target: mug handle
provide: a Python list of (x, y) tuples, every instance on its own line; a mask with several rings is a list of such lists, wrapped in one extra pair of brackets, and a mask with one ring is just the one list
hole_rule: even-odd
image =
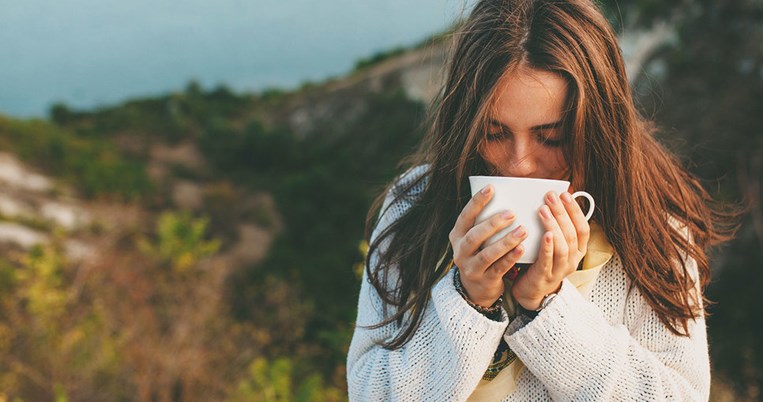
[(585, 218), (588, 222), (592, 216), (595, 209), (595, 205), (594, 198), (588, 193), (584, 191), (577, 191), (570, 196), (574, 199), (580, 196), (582, 196), (586, 198), (589, 202), (589, 211), (586, 213)]

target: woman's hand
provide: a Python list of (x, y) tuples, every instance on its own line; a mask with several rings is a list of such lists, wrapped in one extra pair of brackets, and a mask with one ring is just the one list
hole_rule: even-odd
[(477, 216), (493, 196), (493, 189), (490, 184), (473, 196), (461, 212), (449, 236), (454, 255), (454, 261), (460, 272), (460, 278), (467, 295), (471, 302), (483, 307), (489, 307), (504, 293), (503, 275), (512, 268), (523, 252), (523, 246), (519, 244), (526, 238), (526, 232), (521, 225), (498, 241), (482, 249), (482, 244), (494, 234), (510, 225), (515, 219), (514, 214), (509, 211), (496, 214), (478, 225), (474, 225)]
[(560, 196), (553, 192), (548, 192), (545, 199), (546, 204), (540, 208), (539, 213), (540, 218), (546, 230), (542, 238), (538, 258), (523, 275), (516, 279), (512, 286), (511, 292), (514, 299), (526, 310), (535, 310), (539, 308), (544, 297), (549, 294), (559, 292), (562, 280), (577, 269), (578, 265), (586, 253), (588, 241), (590, 236), (590, 227), (580, 207), (572, 198), (569, 193), (565, 192)]

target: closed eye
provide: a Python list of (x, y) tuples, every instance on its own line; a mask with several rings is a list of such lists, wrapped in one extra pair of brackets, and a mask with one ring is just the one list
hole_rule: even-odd
[(491, 129), (486, 136), (486, 140), (490, 142), (502, 140), (510, 137), (511, 133), (505, 130), (497, 129)]
[(536, 137), (540, 143), (545, 146), (552, 147), (560, 147), (566, 143), (569, 137), (561, 133), (561, 124), (557, 122), (557, 124), (546, 126), (540, 129), (536, 129), (534, 130)]
[[(563, 146), (567, 141), (567, 137), (560, 133), (562, 125), (561, 121), (545, 124), (532, 127), (531, 129), (538, 143), (548, 147), (555, 148)], [(493, 142), (511, 138), (513, 134), (507, 126), (495, 120), (491, 120), (489, 130), (485, 137), (486, 141)]]
[(562, 146), (567, 142), (566, 138), (557, 139), (543, 138), (539, 139), (539, 140), (543, 145), (548, 147), (557, 148)]

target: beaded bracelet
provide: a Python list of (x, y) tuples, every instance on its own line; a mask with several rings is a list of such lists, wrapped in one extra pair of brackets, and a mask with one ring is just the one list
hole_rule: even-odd
[(470, 306), (480, 313), (492, 319), (497, 316), (500, 317), (500, 311), (503, 301), (503, 295), (499, 296), (499, 298), (488, 308), (483, 307), (476, 304), (471, 301), (467, 295), (462, 283), (460, 279), (460, 273), (457, 268), (454, 275), (454, 285), (456, 290)]

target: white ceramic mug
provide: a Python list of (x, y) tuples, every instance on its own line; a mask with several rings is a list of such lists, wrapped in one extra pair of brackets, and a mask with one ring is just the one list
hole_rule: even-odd
[[(532, 263), (536, 261), (540, 247), (542, 236), (546, 231), (538, 215), (539, 208), (545, 204), (545, 195), (550, 191), (554, 191), (559, 194), (568, 190), (570, 182), (561, 180), (492, 176), (469, 176), (472, 196), (491, 183), (494, 189), (493, 197), (478, 216), (475, 225), (480, 223), (497, 213), (509, 210), (515, 214), (516, 218), (512, 225), (498, 232), (485, 242), (483, 246), (491, 244), (505, 236), (517, 226), (521, 225), (527, 230), (527, 236), (522, 243), (525, 250), (518, 263)], [(573, 199), (582, 196), (589, 200), (589, 209), (584, 219), (589, 220), (594, 212), (595, 204), (593, 197), (584, 191), (579, 191), (572, 194)]]

